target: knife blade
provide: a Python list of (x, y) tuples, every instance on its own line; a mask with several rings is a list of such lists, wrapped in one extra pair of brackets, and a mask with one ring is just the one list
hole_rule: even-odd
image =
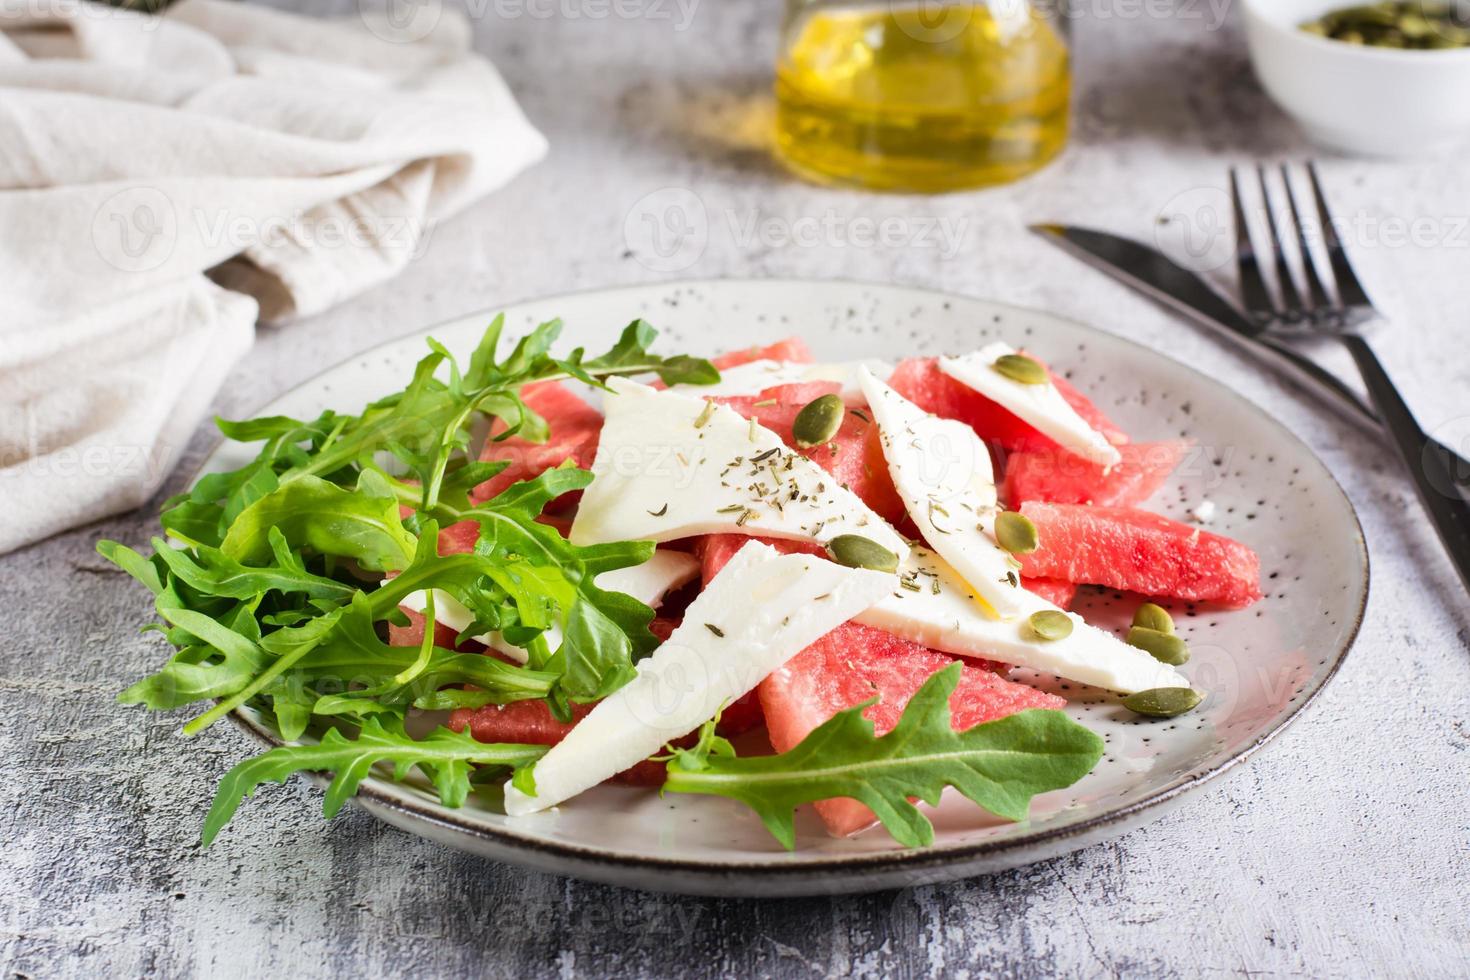
[[(1049, 223), (1030, 226), (1032, 231), (1095, 268), (1178, 313), (1236, 343), (1312, 393), (1353, 422), (1381, 437), (1388, 436), (1377, 413), (1361, 396), (1333, 373), (1266, 332), (1194, 272), (1174, 262), (1157, 249), (1126, 237), (1099, 230)], [(1462, 496), (1470, 492), (1470, 462), (1443, 443), (1430, 439), (1423, 451), (1441, 457)]]

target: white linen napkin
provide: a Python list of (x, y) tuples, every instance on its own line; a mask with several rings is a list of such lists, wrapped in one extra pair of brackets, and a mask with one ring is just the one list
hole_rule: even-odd
[(398, 44), (392, 23), (364, 17), (327, 22), (219, 0), (185, 0), (159, 18), (75, 0), (0, 0), (0, 553), (146, 501), (167, 476), (229, 370), (252, 344), (255, 321), (287, 321), (319, 311), (395, 274), (415, 255), (427, 227), (509, 180), (545, 155), (546, 142), (525, 118), (492, 64), (470, 51), (468, 23), (448, 10), (425, 37)]

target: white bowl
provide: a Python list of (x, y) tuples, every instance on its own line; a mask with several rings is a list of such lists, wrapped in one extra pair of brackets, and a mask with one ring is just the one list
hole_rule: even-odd
[(1328, 39), (1302, 31), (1299, 25), (1351, 4), (1353, 0), (1244, 0), (1249, 48), (1257, 76), (1271, 97), (1299, 122), (1313, 140), (1328, 147), (1353, 154), (1382, 157), (1409, 157), (1436, 151), (1470, 137), (1470, 49), (1404, 50), (1362, 46)]

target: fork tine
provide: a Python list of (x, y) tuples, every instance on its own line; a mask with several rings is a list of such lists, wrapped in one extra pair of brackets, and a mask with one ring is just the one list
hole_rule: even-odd
[(1283, 163), (1280, 168), (1283, 183), (1285, 187), (1290, 217), (1296, 231), (1296, 236), (1301, 255), (1307, 287), (1308, 313), (1320, 312), (1331, 308), (1333, 304), (1327, 289), (1319, 275), (1313, 253), (1309, 245), (1307, 233), (1295, 196), (1288, 167)]
[(1315, 161), (1308, 161), (1307, 167), (1331, 269), (1337, 285), (1339, 296), (1344, 307), (1364, 306), (1371, 307), (1371, 302), (1356, 275), (1347, 257), (1326, 202)]
[(1258, 322), (1275, 317), (1276, 305), (1262, 276), (1250, 229), (1245, 217), (1245, 212), (1236, 168), (1231, 167), (1229, 171), (1236, 238), (1236, 260), (1242, 299), (1246, 308)]
[(1302, 318), (1303, 304), (1287, 259), (1271, 202), (1264, 165), (1257, 165), (1257, 172), (1269, 233), (1270, 241), (1274, 255), (1274, 264), (1285, 311), (1288, 318), (1297, 319)]

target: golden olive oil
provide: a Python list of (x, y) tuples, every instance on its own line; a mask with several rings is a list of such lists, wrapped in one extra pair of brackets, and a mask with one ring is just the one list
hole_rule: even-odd
[(1062, 149), (1067, 136), (1071, 66), (1067, 46), (1055, 27), (1025, 4), (1006, 2), (995, 9), (973, 3), (901, 7), (819, 7), (790, 24), (777, 71), (776, 146), (783, 159), (801, 175), (822, 182), (884, 190), (934, 192), (1010, 182), (1041, 167)]

